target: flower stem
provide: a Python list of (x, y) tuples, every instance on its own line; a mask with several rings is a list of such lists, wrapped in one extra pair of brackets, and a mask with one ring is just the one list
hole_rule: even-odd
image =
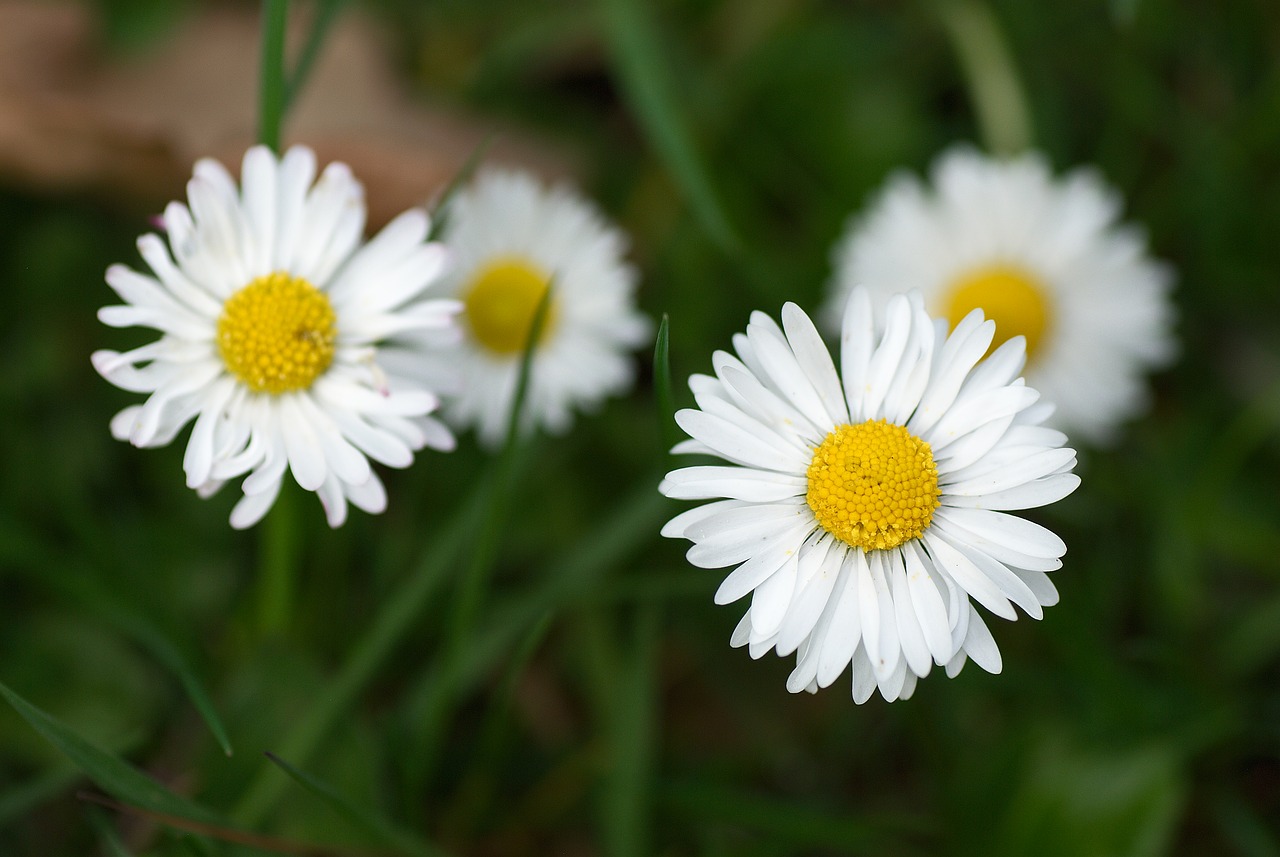
[(263, 523), (260, 545), (258, 593), (256, 622), (259, 634), (263, 638), (284, 632), (290, 624), (295, 600), (299, 547), (297, 520), (297, 498), (287, 482)]
[(278, 152), (280, 147), (281, 128), (286, 107), (286, 87), (284, 61), (288, 0), (263, 0), (262, 13), (262, 36), (260, 60), (259, 126), (258, 133), (259, 142)]
[(1014, 64), (996, 18), (989, 7), (978, 0), (939, 0), (935, 7), (951, 41), (966, 79), (985, 146), (991, 154), (1011, 155), (1027, 149), (1032, 143), (1031, 125), (1026, 102)]

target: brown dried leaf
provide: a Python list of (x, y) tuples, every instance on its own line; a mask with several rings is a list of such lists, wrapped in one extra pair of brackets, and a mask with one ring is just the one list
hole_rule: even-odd
[[(98, 45), (91, 13), (81, 5), (25, 0), (0, 1), (0, 178), (35, 188), (89, 192), (127, 201), (132, 208), (156, 211), (168, 200), (181, 197), (193, 163), (200, 157), (215, 157), (236, 171), (241, 154), (255, 139), (259, 22), (252, 8), (213, 8), (191, 16), (168, 38), (141, 55), (105, 58)], [(405, 92), (372, 23), (349, 11), (340, 17), (285, 128), (285, 141), (310, 144), (322, 162), (345, 160), (366, 186), (371, 226), (380, 225), (405, 208), (425, 202), (461, 168), (472, 151), (492, 134), (497, 134), (487, 160), (524, 166), (551, 178), (572, 172), (572, 156), (525, 131), (424, 104)], [(293, 47), (304, 39), (306, 22), (295, 14), (290, 36)]]

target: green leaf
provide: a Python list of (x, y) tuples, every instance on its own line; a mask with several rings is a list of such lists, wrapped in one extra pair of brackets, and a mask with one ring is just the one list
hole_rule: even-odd
[(421, 841), (410, 834), (395, 828), (372, 812), (358, 807), (328, 784), (313, 775), (294, 766), (268, 751), (267, 758), (310, 793), (316, 796), (356, 829), (395, 849), (400, 853), (422, 857), (440, 857), (444, 852)]
[(70, 728), (23, 698), (0, 682), (0, 693), (18, 713), (43, 737), (67, 756), (98, 786), (121, 802), (155, 812), (207, 824), (219, 825), (224, 822), (212, 810), (170, 791), (120, 758), (92, 744)]
[(653, 146), (682, 189), (696, 217), (708, 234), (723, 251), (735, 251), (741, 244), (722, 208), (681, 116), (675, 93), (677, 89), (668, 74), (668, 64), (661, 50), (663, 41), (642, 0), (601, 0), (608, 38), (614, 58), (615, 68), (623, 93)]

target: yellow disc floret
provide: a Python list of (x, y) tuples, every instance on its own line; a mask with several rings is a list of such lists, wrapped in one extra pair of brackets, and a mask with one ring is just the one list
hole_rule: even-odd
[(976, 307), (982, 309), (986, 317), (997, 322), (993, 348), (1016, 335), (1025, 336), (1028, 360), (1034, 356), (1049, 326), (1052, 309), (1046, 288), (1038, 278), (1021, 268), (1009, 265), (994, 265), (978, 269), (956, 280), (942, 297), (942, 311), (953, 327)]
[(923, 535), (940, 503), (937, 471), (929, 444), (911, 434), (907, 429), (882, 419), (854, 425), (838, 425), (815, 450), (807, 472), (807, 502), (820, 526), (839, 539), (865, 551), (890, 549)]
[[(477, 342), (486, 349), (500, 355), (511, 355), (523, 352), (538, 307), (549, 286), (549, 277), (529, 262), (515, 257), (495, 261), (477, 271), (463, 292), (466, 320)], [(556, 322), (556, 307), (553, 299), (547, 310), (538, 342), (544, 341)]]
[(254, 392), (279, 394), (308, 388), (332, 363), (337, 335), (336, 318), (328, 297), (306, 280), (280, 271), (256, 279), (232, 295), (225, 303), (217, 325), (217, 346), (227, 369)]

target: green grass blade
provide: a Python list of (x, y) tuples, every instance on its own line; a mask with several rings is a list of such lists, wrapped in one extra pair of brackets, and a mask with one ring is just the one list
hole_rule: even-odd
[(643, 857), (649, 853), (648, 838), (656, 732), (655, 700), (658, 694), (655, 684), (658, 626), (657, 606), (647, 605), (639, 611), (628, 650), (631, 658), (624, 658), (624, 673), (616, 684), (617, 694), (612, 698), (608, 715), (611, 765), (606, 780), (604, 811), (606, 852), (616, 857)]
[(168, 638), (154, 625), (140, 616), (122, 608), (114, 609), (108, 608), (106, 615), (120, 630), (135, 641), (157, 661), (170, 670), (179, 681), (191, 702), (226, 756), (233, 756), (233, 748), (225, 728), (211, 700), (191, 665)]
[(211, 810), (169, 790), (123, 760), (91, 743), (69, 727), (26, 700), (0, 682), (0, 693), (23, 719), (27, 721), (38, 733), (63, 753), (100, 788), (121, 802), (158, 813), (218, 826), (224, 822)]
[(283, 109), (286, 113), (300, 94), (319, 54), (322, 46), (335, 20), (344, 0), (319, 0), (308, 36), (292, 74), (288, 75), (283, 98)]
[[(224, 753), (231, 757), (233, 750), (227, 732), (211, 700), (194, 668), (163, 631), (148, 619), (120, 601), (118, 597), (97, 582), (88, 574), (74, 574), (65, 573), (56, 576), (42, 575), (37, 580), (73, 600), (140, 646), (158, 662), (174, 674)], [(32, 553), (27, 559), (38, 558), (40, 562), (17, 564), (17, 568), (60, 568), (66, 571), (78, 565), (72, 560), (66, 560), (50, 552), (41, 550)]]
[(474, 636), (455, 667), (457, 673), (446, 681), (441, 666), (427, 672), (409, 695), (409, 705), (416, 736), (412, 756), (422, 768), (417, 777), (428, 779), (447, 731), (448, 716), (458, 698), (474, 689), (502, 657), (511, 651), (528, 629), (549, 611), (558, 611), (577, 600), (593, 597), (610, 570), (618, 567), (651, 539), (669, 510), (667, 500), (653, 490), (652, 484), (648, 480), (589, 534), (553, 569), (537, 576), (543, 581), (529, 590), (515, 594), (494, 604), (489, 619)]
[(667, 450), (678, 442), (678, 434), (674, 420), (675, 411), (669, 349), (670, 351), (669, 314), (663, 313), (655, 341), (653, 373), (661, 436)]
[(107, 815), (100, 810), (94, 809), (88, 813), (89, 820), (102, 845), (103, 852), (109, 857), (133, 857), (121, 841), (115, 829), (108, 819)]
[(496, 132), (488, 134), (472, 151), (467, 160), (433, 202), (430, 207), (431, 221), (428, 239), (436, 239), (447, 223), (449, 205), (461, 189), (475, 174), (496, 137)]
[(668, 75), (668, 64), (662, 54), (663, 40), (643, 0), (601, 0), (607, 36), (613, 53), (615, 70), (624, 95), (652, 145), (683, 191), (695, 216), (708, 234), (723, 251), (735, 251), (741, 243), (719, 203), (707, 173), (682, 119), (675, 95), (676, 87)]
[(358, 807), (331, 786), (313, 775), (294, 766), (268, 751), (267, 758), (307, 791), (316, 796), (355, 829), (394, 849), (399, 853), (421, 857), (441, 857), (445, 852), (426, 844), (406, 832), (393, 828), (388, 822), (378, 817), (371, 811)]
[(487, 513), (482, 528), (471, 553), (471, 560), (460, 582), (446, 641), (446, 660), (455, 659), (458, 653), (466, 647), (475, 616), (483, 601), (488, 579), (498, 556), (502, 540), (502, 529), (506, 521), (511, 491), (511, 479), (532, 373), (533, 360), (553, 298), (554, 282), (544, 292), (535, 310), (522, 354), (504, 442), (487, 480), (489, 492)]

